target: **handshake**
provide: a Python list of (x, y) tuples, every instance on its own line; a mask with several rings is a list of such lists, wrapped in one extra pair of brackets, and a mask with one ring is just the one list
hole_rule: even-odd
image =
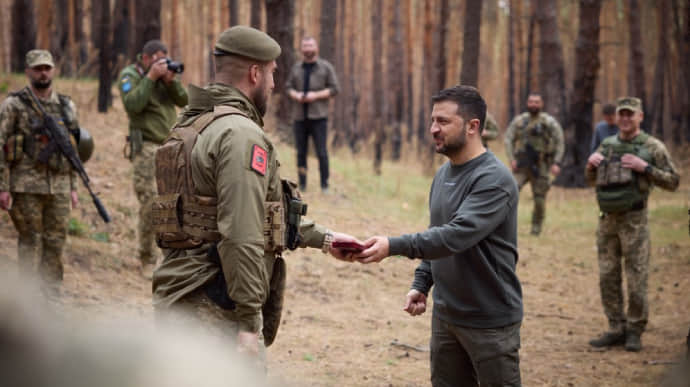
[[(333, 240), (329, 252), (337, 259), (350, 262), (370, 263), (379, 262), (390, 255), (389, 242), (388, 238), (384, 236), (379, 236), (369, 237), (364, 243), (349, 235), (335, 232), (333, 235)], [(423, 314), (426, 309), (426, 295), (415, 289), (411, 289), (407, 294), (405, 304), (403, 310), (414, 316)]]
[(389, 256), (389, 241), (387, 237), (379, 236), (372, 237), (363, 242), (349, 235), (335, 232), (333, 232), (333, 240), (329, 252), (337, 259), (349, 262), (371, 263), (380, 261)]

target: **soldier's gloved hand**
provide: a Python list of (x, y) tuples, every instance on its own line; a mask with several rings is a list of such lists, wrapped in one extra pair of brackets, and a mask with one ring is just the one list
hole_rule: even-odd
[(597, 152), (594, 152), (588, 159), (586, 168), (591, 170), (598, 167), (602, 161), (603, 161), (604, 157), (601, 153)]
[(403, 310), (407, 312), (413, 316), (420, 315), (424, 313), (426, 309), (426, 295), (419, 291), (415, 289), (411, 289), (408, 293), (406, 297), (406, 303)]
[(168, 72), (167, 63), (165, 58), (159, 58), (156, 62), (152, 63), (147, 74), (147, 75), (152, 81), (156, 81), (162, 77)]
[(1, 191), (3, 192), (0, 192), (0, 208), (4, 210), (9, 210), (11, 207), (12, 202), (12, 198), (10, 192), (5, 191)]

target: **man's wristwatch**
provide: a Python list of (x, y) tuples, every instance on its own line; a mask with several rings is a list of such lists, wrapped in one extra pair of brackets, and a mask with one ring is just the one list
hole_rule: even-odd
[(645, 174), (650, 175), (652, 172), (652, 168), (651, 164), (647, 164), (647, 165), (644, 170)]
[(324, 236), (323, 244), (321, 249), (324, 254), (328, 254), (330, 251), (331, 246), (334, 239), (333, 235), (329, 230)]

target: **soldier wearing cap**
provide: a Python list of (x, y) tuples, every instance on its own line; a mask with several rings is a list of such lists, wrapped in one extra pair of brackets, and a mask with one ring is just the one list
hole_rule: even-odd
[[(280, 255), (283, 235), (274, 231), (285, 227), (283, 213), (294, 213), (284, 199), (285, 195), (300, 199), (295, 184), (281, 180), (277, 152), (263, 128), (263, 118), (274, 83), (273, 76), (281, 49), (277, 42), (261, 31), (249, 27), (235, 26), (220, 34), (215, 47), (215, 81), (203, 88), (189, 85), (189, 105), (173, 129), (169, 140), (156, 152), (156, 171), (159, 193), (153, 203), (163, 203), (170, 195), (166, 183), (177, 181), (177, 172), (166, 171), (166, 163), (162, 163), (175, 139), (190, 138), (191, 150), (189, 161), (193, 190), (190, 194), (206, 205), (204, 212), (214, 214), (214, 222), (205, 226), (202, 246), (170, 249), (153, 275), (153, 294), (157, 315), (169, 317), (170, 311), (187, 310), (193, 321), (203, 321), (210, 329), (237, 341), (240, 350), (263, 358), (264, 346), (273, 342), (279, 323), (285, 279), (285, 264)], [(356, 241), (349, 236), (331, 231), (303, 218), (295, 227), (299, 234), (298, 247), (314, 247), (333, 254), (337, 258), (346, 258), (341, 250), (330, 247), (332, 241)], [(173, 313), (173, 321), (179, 320), (179, 314)]]
[[(647, 201), (653, 185), (672, 192), (679, 186), (679, 175), (663, 142), (640, 130), (643, 114), (640, 98), (624, 97), (618, 100), (616, 110), (619, 133), (604, 139), (598, 149), (589, 157), (585, 172), (587, 180), (596, 190), (600, 213), (597, 240), (601, 298), (610, 329), (599, 337), (590, 341), (590, 345), (597, 347), (624, 345), (626, 350), (635, 352), (641, 350), (641, 336), (646, 326), (648, 317), (647, 285), (650, 253), (650, 239), (647, 215)], [(628, 302), (627, 315), (624, 310), (622, 283), (622, 260), (625, 256), (625, 268), (628, 290)]]
[(151, 224), (151, 201), (156, 193), (153, 161), (155, 150), (167, 136), (176, 119), (176, 106), (182, 107), (187, 105), (188, 95), (174, 72), (167, 68), (167, 47), (160, 40), (151, 40), (145, 44), (135, 63), (124, 68), (119, 75), (119, 88), (123, 104), (129, 118), (128, 156), (133, 166), (133, 186), (140, 205), (138, 226), (139, 249), (138, 253), (142, 274), (149, 279), (156, 260), (154, 252), (154, 237)]
[(564, 153), (563, 129), (554, 117), (543, 111), (544, 102), (541, 95), (533, 92), (528, 96), (527, 105), (527, 111), (515, 117), (508, 126), (504, 138), (506, 153), (520, 190), (528, 181), (531, 185), (534, 199), (534, 207), (532, 215), (532, 221), (531, 234), (536, 236), (541, 233), (543, 221), (545, 217), (545, 208), (546, 196), (550, 188), (551, 183), (549, 174), (556, 176), (560, 173), (560, 166)]
[(70, 206), (76, 207), (78, 203), (77, 178), (66, 158), (58, 152), (53, 152), (46, 162), (39, 161), (38, 155), (50, 145), (44, 130), (44, 122), (31, 100), (30, 90), (39, 100), (46, 112), (60, 119), (64, 124), (62, 128), (72, 133), (79, 130), (76, 114), (76, 107), (70, 98), (54, 91), (51, 84), (55, 73), (53, 57), (49, 51), (35, 49), (27, 52), (25, 73), (30, 84), (20, 91), (12, 93), (3, 103), (0, 108), (0, 208), (7, 210), (18, 233), (18, 260), (20, 273), (27, 274), (33, 272), (39, 250), (38, 272), (47, 294), (52, 297), (59, 295), (59, 289), (63, 276), (61, 257), (66, 238)]

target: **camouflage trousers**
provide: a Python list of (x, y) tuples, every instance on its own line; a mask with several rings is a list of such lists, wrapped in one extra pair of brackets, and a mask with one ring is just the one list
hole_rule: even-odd
[(38, 264), (38, 273), (44, 284), (51, 286), (59, 286), (63, 278), (63, 266), (61, 258), (66, 239), (71, 203), (69, 194), (37, 194), (12, 192), (13, 204), (9, 212), (14, 225), (19, 235), (18, 240), (18, 258), (20, 274), (24, 275), (31, 275), (34, 271), (34, 267), (39, 251), (41, 255)]
[[(235, 311), (221, 308), (206, 296), (203, 286), (173, 303), (171, 307), (156, 306), (155, 311), (156, 321), (159, 326), (180, 330), (193, 334), (210, 335), (235, 345), (240, 325)], [(257, 368), (265, 372), (266, 362), (266, 351), (262, 333), (259, 331), (259, 353), (255, 363)], [(194, 331), (189, 332), (190, 328)]]
[(139, 250), (139, 259), (145, 263), (155, 263), (154, 246), (154, 242), (155, 234), (152, 229), (151, 217), (152, 209), (152, 201), (157, 191), (155, 177), (155, 152), (159, 145), (151, 142), (144, 141), (141, 151), (133, 157), (133, 180), (135, 193), (140, 204), (138, 226)]
[[(604, 311), (608, 319), (611, 331), (619, 332), (625, 329), (640, 334), (644, 331), (648, 317), (647, 287), (650, 253), (650, 237), (647, 218), (647, 209), (616, 214), (606, 214), (600, 218), (597, 236), (598, 259), (600, 275), (600, 283), (601, 297)], [(624, 311), (622, 281), (622, 260), (624, 256), (628, 295), (628, 304), (627, 317)]]
[(529, 170), (520, 169), (518, 172), (513, 173), (520, 191), (524, 185), (529, 181), (533, 193), (534, 207), (532, 215), (532, 226), (538, 228), (540, 231), (545, 215), (545, 209), (546, 195), (550, 188), (550, 184), (548, 171), (541, 171), (540, 176), (536, 176)]

